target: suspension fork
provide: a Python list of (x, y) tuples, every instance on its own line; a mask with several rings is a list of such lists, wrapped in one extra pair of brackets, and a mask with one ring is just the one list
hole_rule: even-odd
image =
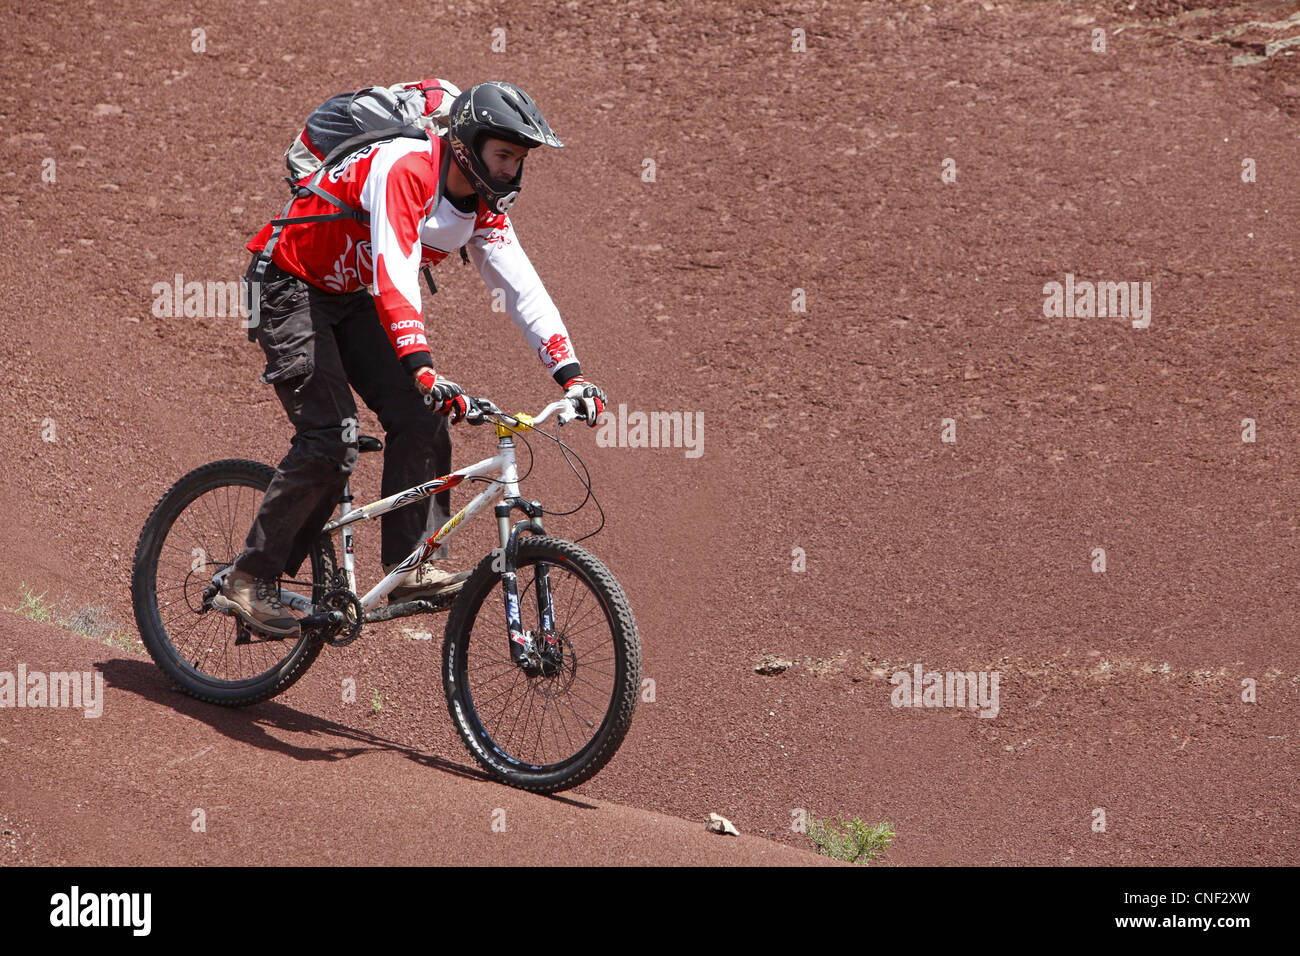
[[(522, 531), (544, 534), (540, 502), (527, 502), (519, 498), (497, 503), (494, 509), (499, 531), (503, 599), (506, 613), (509, 645), (512, 660), (518, 665), (524, 666), (528, 664), (536, 651), (542, 649), (534, 644), (532, 636), (523, 630), (516, 567), (518, 540)], [(534, 583), (541, 634), (550, 645), (554, 643), (554, 610), (549, 584), (548, 569), (543, 565), (536, 565)], [(528, 516), (511, 527), (510, 514), (516, 507)]]

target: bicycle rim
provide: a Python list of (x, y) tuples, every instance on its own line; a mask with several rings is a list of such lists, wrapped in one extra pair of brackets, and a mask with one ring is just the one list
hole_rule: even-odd
[(540, 626), (536, 600), (536, 567), (547, 567), (555, 613), (555, 636), (562, 662), (552, 673), (530, 676), (511, 660), (506, 637), (507, 629), (498, 576), (476, 599), (468, 639), (461, 642), (459, 658), (453, 663), (459, 690), (458, 698), (477, 744), (483, 748), (493, 769), (503, 769), (532, 777), (543, 777), (577, 768), (600, 750), (618, 717), (617, 698), (624, 688), (628, 663), (624, 639), (607, 597), (575, 564), (553, 558), (535, 558), (517, 567), (523, 629), (537, 632)]

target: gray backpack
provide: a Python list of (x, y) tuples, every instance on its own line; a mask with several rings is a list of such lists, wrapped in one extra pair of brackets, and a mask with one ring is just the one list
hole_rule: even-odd
[[(356, 151), (374, 143), (400, 136), (424, 139), (431, 129), (441, 136), (449, 119), (451, 103), (461, 91), (447, 80), (431, 79), (392, 87), (373, 87), (334, 95), (310, 114), (305, 126), (284, 154), (292, 195), (279, 217), (270, 221), (273, 229), (264, 249), (256, 254), (245, 279), (261, 284), (282, 230), (286, 225), (350, 218), (367, 225), (370, 215), (320, 188), (319, 182), (327, 172)], [(294, 200), (313, 193), (338, 209), (335, 213), (294, 217), (288, 215)], [(450, 150), (445, 151), (439, 177), (439, 193), (436, 208), (446, 176)], [(428, 268), (422, 271), (432, 294), (437, 291)], [(462, 261), (468, 261), (464, 247), (460, 251)], [(254, 328), (249, 329), (250, 340), (254, 338)]]
[(309, 115), (304, 128), (285, 152), (286, 166), (290, 174), (287, 178), (291, 186), (306, 177), (368, 143), (398, 135), (424, 136), (424, 130), (435, 129), (440, 135), (449, 117), (451, 101), (461, 92), (446, 80), (431, 79), (409, 84), (399, 84), (392, 87), (373, 87), (332, 96)]

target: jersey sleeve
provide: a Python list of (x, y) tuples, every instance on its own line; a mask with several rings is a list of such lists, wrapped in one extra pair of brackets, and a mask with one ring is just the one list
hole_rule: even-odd
[(531, 262), (523, 250), (508, 215), (492, 213), (481, 204), (468, 247), (469, 256), (489, 289), (503, 297), (506, 310), (544, 366), (561, 385), (581, 372), (578, 359), (558, 310), (548, 294)]
[(378, 316), (404, 368), (410, 371), (433, 364), (421, 314), (421, 301), (418, 278), (421, 254), (420, 229), (434, 194), (436, 173), (431, 177), (427, 158), (412, 150), (382, 149), (374, 161), (361, 193), (361, 205), (370, 215), (370, 233), (373, 279), (372, 291)]

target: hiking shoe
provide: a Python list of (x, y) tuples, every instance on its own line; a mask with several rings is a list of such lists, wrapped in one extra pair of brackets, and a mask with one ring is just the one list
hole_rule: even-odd
[[(425, 562), (408, 574), (404, 583), (393, 590), (389, 596), (389, 604), (415, 600), (442, 601), (455, 595), (463, 586), (471, 572), (467, 571), (453, 573), (438, 568), (430, 562)], [(398, 565), (385, 565), (385, 574), (391, 573)]]
[(254, 578), (236, 569), (232, 569), (225, 579), (222, 589), (212, 600), (212, 606), (218, 609), (233, 612), (254, 629), (279, 637), (297, 637), (300, 633), (299, 621), (288, 612), (281, 601), (279, 588), (275, 578)]

